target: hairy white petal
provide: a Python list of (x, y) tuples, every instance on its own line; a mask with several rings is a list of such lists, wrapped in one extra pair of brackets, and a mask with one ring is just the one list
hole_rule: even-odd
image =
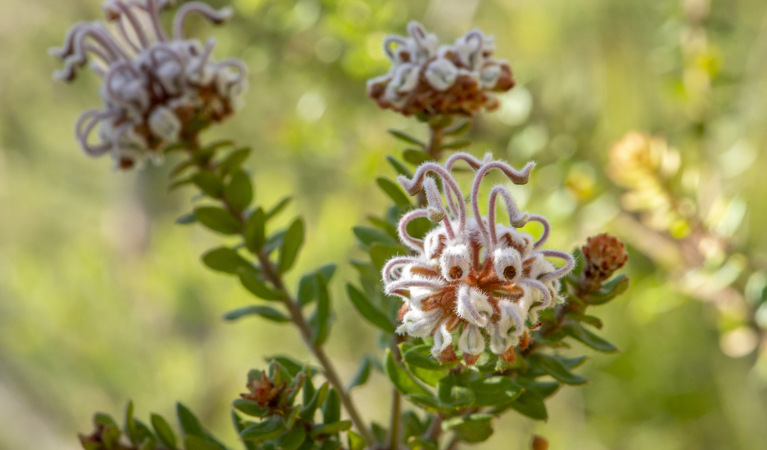
[(430, 335), (438, 324), (443, 314), (441, 309), (436, 309), (426, 312), (416, 309), (412, 309), (404, 315), (402, 324), (397, 329), (397, 333), (404, 334), (408, 334), (415, 337), (426, 337)]
[(451, 333), (447, 329), (444, 324), (435, 331), (434, 336), (434, 344), (431, 350), (431, 354), (436, 358), (446, 349), (452, 345), (453, 338)]
[(462, 318), (471, 324), (481, 327), (484, 327), (488, 322), (489, 318), (493, 313), (493, 309), (488, 301), (488, 297), (476, 288), (472, 288), (463, 283), (458, 290), (456, 306), (456, 313)]
[(159, 107), (155, 108), (149, 117), (149, 125), (151, 132), (166, 142), (173, 142), (178, 138), (182, 128), (182, 123), (174, 112), (167, 108), (159, 105)]
[(446, 280), (451, 281), (462, 279), (468, 275), (471, 263), (468, 246), (464, 244), (446, 246), (440, 258), (440, 263), (442, 275)]
[(476, 355), (482, 353), (485, 348), (485, 340), (479, 327), (472, 325), (465, 325), (462, 333), (459, 339), (458, 345), (460, 350), (471, 355)]
[(458, 75), (458, 70), (453, 63), (446, 59), (442, 58), (438, 58), (430, 63), (426, 69), (425, 76), (430, 85), (435, 89), (439, 91), (445, 91), (453, 85)]
[(521, 256), (517, 250), (513, 248), (504, 248), (502, 249), (496, 249), (493, 255), (493, 261), (496, 274), (502, 280), (508, 282), (514, 282), (522, 276), (522, 260)]

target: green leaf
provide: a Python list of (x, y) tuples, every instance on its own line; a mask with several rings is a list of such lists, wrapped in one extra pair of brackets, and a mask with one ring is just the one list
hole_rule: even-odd
[(526, 416), (536, 420), (546, 420), (548, 417), (545, 405), (543, 399), (535, 393), (531, 392), (523, 392), (518, 398), (509, 404), (509, 406), (518, 412)]
[(387, 315), (378, 308), (360, 291), (351, 284), (347, 284), (347, 292), (348, 296), (355, 308), (365, 319), (385, 332), (390, 334), (395, 332), (396, 328), (391, 322)]
[(349, 391), (355, 387), (364, 385), (367, 381), (371, 372), (372, 365), (370, 356), (365, 356), (359, 366), (352, 380), (347, 387), (347, 391)]
[(100, 425), (109, 426), (113, 426), (119, 428), (117, 422), (109, 415), (105, 413), (98, 412), (93, 415), (93, 423), (94, 427), (98, 427)]
[(259, 405), (254, 401), (243, 398), (238, 398), (233, 401), (232, 406), (237, 410), (247, 415), (254, 417), (263, 417), (268, 411), (268, 409)]
[(221, 450), (225, 448), (209, 441), (204, 438), (194, 435), (190, 435), (185, 437), (184, 442), (184, 446), (185, 450)]
[(456, 364), (447, 364), (443, 365), (431, 355), (431, 346), (427, 345), (419, 345), (404, 352), (403, 359), (410, 369), (411, 366), (433, 371), (438, 370), (445, 370), (455, 365)]
[(397, 184), (386, 178), (381, 177), (377, 178), (377, 183), (382, 190), (393, 200), (395, 204), (401, 207), (406, 208), (411, 207), (410, 199), (402, 190)]
[(299, 218), (294, 221), (287, 230), (283, 242), (280, 252), (279, 261), (277, 267), (279, 273), (285, 273), (291, 268), (295, 261), (304, 238), (304, 226), (303, 221)]
[(314, 416), (315, 412), (320, 405), (324, 403), (327, 398), (329, 394), (329, 385), (326, 381), (315, 393), (311, 400), (307, 403), (308, 402), (304, 402), (304, 406), (299, 415), (300, 419), (304, 421), (312, 421)]
[(267, 221), (283, 211), (292, 200), (292, 197), (285, 197), (276, 205), (270, 210), (266, 213), (266, 217)]
[(414, 377), (430, 386), (436, 387), (438, 383), (442, 378), (446, 374), (442, 371), (429, 370), (413, 366), (408, 366), (409, 371)]
[(382, 270), (383, 267), (388, 260), (395, 256), (400, 255), (402, 251), (400, 247), (396, 247), (378, 244), (374, 244), (370, 246), (369, 251), (371, 259), (375, 266), (378, 271)]
[(380, 230), (374, 228), (359, 226), (353, 227), (353, 232), (360, 242), (366, 246), (369, 246), (376, 243), (379, 243), (391, 246), (397, 245), (397, 242), (390, 236), (386, 233)]
[(270, 416), (270, 417), (258, 423), (253, 424), (244, 429), (240, 434), (240, 438), (255, 442), (262, 442), (268, 440), (275, 439), (283, 433), (284, 429), (284, 422), (282, 417), (278, 416)]
[(604, 352), (616, 352), (619, 350), (613, 344), (603, 338), (598, 336), (585, 328), (577, 322), (570, 321), (566, 321), (562, 328), (563, 331), (568, 335), (590, 347), (596, 350)]
[(202, 257), (203, 263), (212, 270), (235, 275), (240, 267), (249, 267), (250, 265), (248, 261), (241, 257), (237, 251), (227, 247), (219, 247), (206, 252)]
[(316, 274), (317, 288), (317, 304), (315, 312), (311, 318), (310, 323), (312, 330), (312, 339), (315, 345), (319, 346), (323, 345), (326, 340), (329, 333), (330, 311), (330, 298), (329, 296), (327, 282), (322, 274)]
[(339, 421), (316, 425), (312, 429), (310, 433), (310, 438), (314, 439), (321, 436), (326, 436), (335, 434), (344, 431), (351, 429), (351, 421), (347, 420), (343, 421)]
[(295, 426), (280, 436), (276, 443), (280, 450), (296, 450), (303, 444), (307, 436), (306, 431), (303, 425), (301, 424)]
[(168, 422), (161, 416), (153, 413), (150, 418), (152, 426), (158, 438), (163, 445), (169, 449), (176, 449), (176, 436)]
[(528, 392), (532, 392), (545, 399), (554, 394), (560, 385), (557, 381), (542, 381), (532, 380), (525, 378), (520, 378), (516, 381)]
[(387, 161), (391, 165), (398, 174), (403, 175), (409, 178), (413, 177), (412, 176), (412, 172), (404, 165), (391, 155), (386, 156)]
[(475, 406), (496, 406), (504, 404), (514, 399), (522, 392), (522, 387), (509, 378), (502, 376), (493, 376), (495, 377), (479, 378), (469, 383), (469, 386), (473, 392), (475, 397)]
[(425, 143), (405, 133), (398, 130), (391, 129), (387, 131), (394, 137), (407, 143), (415, 145), (425, 149)]
[(588, 380), (584, 377), (571, 373), (562, 363), (562, 362), (548, 355), (538, 353), (534, 353), (528, 357), (528, 362), (531, 367), (537, 367), (541, 369), (545, 372), (563, 383), (574, 385), (585, 384)]
[(228, 312), (223, 316), (224, 320), (231, 321), (237, 320), (245, 316), (252, 315), (257, 315), (262, 317), (267, 320), (280, 323), (289, 322), (290, 320), (288, 317), (279, 311), (269, 306), (254, 305), (240, 308)]
[(195, 213), (190, 213), (182, 215), (175, 220), (175, 223), (181, 225), (188, 225), (196, 222), (196, 218), (194, 214)]
[(405, 395), (420, 395), (428, 397), (434, 397), (428, 389), (421, 385), (404, 370), (398, 365), (393, 356), (391, 350), (387, 349), (385, 364), (385, 371), (395, 387), (398, 391)]
[(232, 173), (229, 183), (224, 187), (224, 197), (232, 209), (238, 213), (240, 213), (249, 206), (253, 198), (253, 187), (250, 178), (247, 173), (241, 170), (237, 170)]
[(132, 401), (128, 401), (125, 410), (124, 427), (124, 431), (127, 435), (132, 444), (137, 444), (138, 442), (136, 430), (136, 427), (133, 416), (134, 408)]
[(491, 421), (494, 416), (487, 414), (473, 414), (468, 417), (458, 417), (450, 419), (444, 422), (442, 426), (444, 430), (449, 430), (455, 433), (458, 438), (467, 443), (473, 443), (482, 442), (489, 438), (493, 432)]
[(444, 133), (445, 136), (459, 136), (465, 134), (470, 129), (472, 121), (468, 120), (463, 123), (449, 130)]
[(223, 192), (223, 184), (219, 176), (212, 172), (207, 170), (202, 170), (191, 176), (191, 181), (207, 195), (213, 198), (220, 198)]
[(297, 297), (300, 306), (305, 306), (312, 302), (317, 297), (317, 282), (316, 273), (310, 273), (302, 276), (299, 282)]
[(245, 270), (244, 268), (240, 268), (238, 271), (239, 278), (243, 286), (256, 297), (266, 300), (282, 300), (286, 297), (283, 292), (275, 290), (267, 286), (264, 282), (260, 280), (256, 274), (249, 270)]
[(359, 435), (353, 431), (349, 430), (348, 429), (347, 434), (348, 444), (349, 450), (365, 450), (365, 442), (363, 438)]
[(247, 220), (244, 230), (244, 236), (246, 248), (252, 252), (255, 253), (262, 249), (266, 241), (266, 234), (265, 230), (266, 218), (263, 208), (259, 207), (255, 209)]
[(223, 234), (230, 235), (239, 233), (241, 224), (225, 210), (221, 208), (207, 206), (209, 207), (199, 207), (194, 210), (194, 214), (198, 222), (199, 222), (208, 228)]
[(219, 164), (219, 168), (223, 174), (227, 174), (232, 171), (240, 168), (242, 164), (246, 161), (249, 156), (251, 149), (246, 147), (235, 150), (228, 155), (227, 155), (225, 159)]
[(565, 315), (565, 319), (572, 320), (584, 323), (592, 326), (600, 330), (603, 326), (602, 320), (597, 317), (589, 315), (574, 313), (576, 312), (571, 312)]
[[(270, 362), (275, 361), (279, 363), (292, 377), (296, 377), (299, 373), (303, 372), (306, 366), (302, 363), (288, 356), (280, 355), (274, 355), (276, 356), (267, 357), (266, 360)], [(314, 370), (315, 369), (310, 369), (310, 372)]]
[(456, 141), (449, 143), (443, 144), (438, 147), (441, 150), (453, 150), (462, 149), (467, 147), (471, 145), (471, 142), (467, 140), (459, 140), (461, 141)]
[(341, 408), (340, 395), (336, 389), (331, 388), (328, 397), (325, 402), (322, 406), (323, 420), (324, 423), (331, 423), (339, 421), (341, 417)]
[[(238, 436), (246, 427), (250, 425), (250, 423), (243, 420), (236, 412), (237, 411), (231, 410), (231, 417), (236, 430)], [(256, 444), (254, 444), (248, 441), (242, 441), (242, 443), (247, 450), (257, 450)]]
[(199, 421), (191, 411), (185, 406), (179, 402), (176, 406), (176, 410), (177, 416), (182, 432), (184, 436), (196, 436), (205, 438), (205, 433)]
[(587, 299), (587, 303), (590, 305), (600, 305), (606, 303), (625, 292), (629, 286), (629, 278), (624, 274), (620, 274), (608, 282), (603, 284), (600, 290), (591, 293)]
[(450, 375), (441, 379), (437, 384), (438, 399), (441, 405), (450, 408), (461, 408), (471, 406), (474, 402), (474, 394), (470, 389), (462, 385), (462, 382), (458, 375)]
[(417, 166), (423, 163), (431, 160), (430, 156), (422, 150), (409, 148), (411, 149), (405, 149), (402, 154), (404, 160), (412, 164)]

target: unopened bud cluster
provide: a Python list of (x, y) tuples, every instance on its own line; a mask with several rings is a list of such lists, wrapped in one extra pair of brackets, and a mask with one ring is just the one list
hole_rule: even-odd
[(229, 9), (217, 11), (200, 2), (189, 2), (180, 7), (174, 17), (172, 36), (168, 36), (161, 23), (159, 13), (168, 3), (155, 0), (124, 1), (110, 0), (103, 5), (110, 26), (98, 22), (77, 24), (69, 32), (62, 48), (52, 52), (65, 61), (65, 69), (55, 74), (64, 81), (73, 79), (78, 69), (90, 62), (93, 70), (104, 78), (100, 91), (104, 108), (85, 111), (76, 124), (76, 135), (84, 151), (91, 156), (111, 155), (120, 169), (130, 169), (149, 157), (160, 158), (164, 148), (173, 144), (194, 142), (199, 131), (211, 124), (223, 120), (237, 108), (246, 86), (246, 66), (238, 59), (227, 59), (217, 62), (211, 56), (215, 40), (211, 39), (204, 45), (198, 40), (185, 38), (184, 32), (185, 22), (190, 15), (199, 14), (213, 23), (220, 23), (230, 15)]
[[(491, 170), (499, 170), (515, 184), (525, 184), (535, 164), (529, 163), (520, 171), (503, 162), (490, 160), (489, 154), (482, 162), (467, 153), (458, 153), (449, 158), (444, 166), (431, 162), (421, 164), (412, 178), (400, 177), (399, 181), (410, 195), (415, 195), (424, 189), (428, 205), (402, 216), (398, 229), (401, 241), (415, 252), (414, 256), (392, 258), (382, 270), (386, 293), (401, 297), (404, 301), (398, 332), (419, 338), (433, 337), (432, 355), (442, 361), (457, 360), (456, 343), (467, 365), (473, 365), (484, 351), (488, 343), (491, 352), (510, 362), (515, 360), (514, 346), (525, 347), (531, 342), (528, 328), (538, 326), (538, 312), (561, 302), (559, 280), (572, 269), (574, 261), (567, 252), (540, 249), (549, 236), (550, 225), (543, 216), (521, 212), (509, 190), (502, 186), (495, 186), (490, 192), (487, 216), (481, 214), (479, 203), (481, 182)], [(473, 218), (469, 216), (463, 194), (452, 173), (453, 166), (462, 160), (475, 171), (470, 197)], [(410, 222), (423, 216), (440, 223), (421, 240), (408, 235), (407, 227)], [(495, 209), (499, 197), (504, 201), (509, 219), (509, 225), (496, 222)], [(543, 227), (543, 234), (536, 240), (528, 233), (518, 230), (529, 222), (539, 222)], [(565, 262), (558, 268), (549, 260), (549, 256)], [(437, 179), (443, 188), (438, 188)]]
[(247, 387), (250, 392), (239, 395), (243, 398), (254, 402), (271, 413), (278, 413), (291, 406), (291, 397), (296, 388), (288, 385), (287, 381), (280, 379), (278, 374), (274, 379), (269, 377), (265, 371), (262, 371), (260, 376), (254, 376), (250, 377)]
[(598, 288), (602, 282), (609, 279), (615, 272), (625, 265), (628, 260), (628, 255), (625, 248), (625, 244), (616, 237), (606, 234), (589, 237), (586, 244), (581, 249), (584, 256), (584, 269), (583, 273), (584, 279), (590, 286), (594, 286)]
[(404, 115), (423, 114), (430, 116), (445, 114), (472, 115), (484, 109), (489, 110), (497, 108), (498, 102), (493, 93), (509, 91), (514, 85), (509, 63), (491, 57), (495, 49), (493, 38), (478, 30), (473, 30), (455, 41), (453, 45), (440, 45), (436, 36), (426, 31), (422, 25), (412, 21), (408, 26), (409, 37), (389, 36), (384, 40), (384, 49), (393, 66), (387, 74), (368, 81), (368, 93), (383, 109), (391, 109)]

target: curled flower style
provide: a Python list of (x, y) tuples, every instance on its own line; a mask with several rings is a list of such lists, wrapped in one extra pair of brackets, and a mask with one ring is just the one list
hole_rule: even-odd
[(184, 29), (187, 18), (196, 13), (216, 24), (223, 22), (232, 13), (228, 8), (217, 11), (200, 2), (186, 3), (176, 11), (170, 37), (163, 28), (158, 13), (170, 2), (159, 0), (107, 0), (103, 6), (110, 27), (98, 22), (76, 24), (68, 33), (63, 47), (51, 52), (65, 61), (65, 68), (54, 75), (58, 78), (70, 82), (81, 67), (90, 62), (90, 67), (104, 79), (100, 91), (105, 107), (87, 111), (81, 115), (76, 124), (76, 135), (85, 153), (94, 157), (109, 153), (120, 169), (130, 169), (150, 157), (156, 159), (162, 156), (162, 149), (173, 144), (194, 142), (199, 132), (212, 123), (224, 120), (238, 107), (246, 85), (246, 67), (239, 59), (227, 59), (217, 62), (211, 56), (215, 40), (209, 39), (204, 46), (199, 40), (185, 38)]
[(368, 93), (383, 109), (391, 109), (407, 116), (421, 113), (431, 116), (443, 114), (453, 114), (472, 115), (484, 109), (491, 110), (497, 108), (498, 102), (492, 92), (506, 92), (515, 85), (508, 62), (490, 57), (495, 49), (493, 37), (484, 35), (480, 30), (472, 30), (451, 45), (438, 46), (438, 39), (434, 34), (428, 33), (422, 25), (412, 21), (408, 26), (409, 38), (395, 35), (388, 36), (383, 43), (384, 50), (393, 65), (387, 74), (368, 81)]
[[(457, 153), (448, 159), (443, 166), (430, 161), (419, 166), (412, 178), (400, 177), (399, 181), (409, 194), (416, 195), (423, 188), (427, 201), (426, 207), (409, 212), (401, 218), (398, 228), (401, 241), (414, 251), (415, 255), (394, 257), (385, 264), (382, 273), (386, 294), (399, 296), (404, 300), (398, 332), (416, 337), (433, 337), (432, 355), (442, 361), (451, 361), (457, 358), (455, 346), (460, 350), (467, 365), (474, 364), (487, 347), (505, 361), (512, 362), (515, 358), (514, 347), (525, 348), (530, 342), (529, 328), (538, 326), (538, 312), (563, 301), (558, 295), (560, 288), (559, 280), (571, 270), (574, 264), (573, 256), (563, 251), (541, 249), (549, 236), (550, 226), (545, 217), (520, 211), (510, 191), (505, 186), (495, 186), (490, 191), (487, 217), (480, 214), (479, 193), (482, 181), (491, 170), (499, 170), (515, 184), (525, 184), (535, 164), (529, 162), (521, 171), (488, 155), (481, 161), (466, 153)], [(469, 216), (462, 191), (452, 174), (453, 165), (464, 161), (475, 171), (469, 201), (473, 217)], [(426, 217), (439, 224), (420, 241), (407, 233), (407, 225), (419, 217)], [(529, 222), (539, 222), (543, 227), (543, 234), (537, 239), (519, 229)], [(499, 197), (505, 204), (510, 225), (496, 222), (495, 210)], [(564, 262), (559, 268), (547, 259), (553, 257)]]

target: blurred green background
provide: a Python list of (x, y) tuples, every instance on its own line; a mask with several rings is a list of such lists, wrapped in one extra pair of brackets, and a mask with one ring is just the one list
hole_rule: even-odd
[[(762, 173), (767, 165), (767, 4), (762, 0), (692, 1), (652, 0), (371, 0), (235, 0), (236, 19), (216, 30), (195, 20), (192, 35), (217, 37), (216, 57), (240, 56), (252, 70), (245, 109), (207, 137), (232, 137), (255, 150), (250, 162), (259, 203), (270, 205), (288, 193), (297, 198), (290, 210), (306, 217), (308, 242), (299, 264), (307, 269), (332, 260), (341, 264), (334, 286), (336, 318), (328, 349), (348, 381), (363, 353), (376, 350), (376, 332), (357, 318), (340, 288), (355, 275), (343, 261), (358, 255), (350, 229), (387, 205), (373, 179), (393, 174), (383, 158), (402, 149), (385, 131), (395, 127), (423, 137), (424, 130), (415, 122), (378, 109), (365, 95), (365, 80), (389, 69), (379, 45), (386, 33), (403, 34), (408, 20), (418, 19), (448, 42), (475, 26), (497, 37), (498, 56), (510, 60), (519, 86), (503, 96), (500, 111), (480, 117), (472, 132), (475, 155), (489, 150), (517, 165), (534, 158), (539, 164), (529, 185), (516, 189), (522, 208), (549, 216), (553, 225), (552, 247), (571, 248), (597, 232), (610, 231), (629, 242), (632, 287), (625, 296), (594, 312), (605, 320), (604, 334), (623, 350), (619, 355), (602, 355), (578, 346), (571, 351), (591, 356), (580, 371), (592, 380), (585, 388), (564, 387), (548, 404), (550, 421), (539, 424), (511, 413), (496, 423), (497, 434), (481, 448), (524, 449), (535, 432), (548, 438), (553, 449), (767, 449), (767, 358), (764, 347), (767, 236), (760, 221), (767, 219), (767, 184)], [(76, 21), (102, 19), (99, 1), (7, 0), (0, 2), (0, 425), (0, 449), (78, 449), (76, 433), (91, 431), (90, 416), (96, 409), (118, 415), (131, 397), (141, 418), (154, 411), (171, 416), (175, 400), (182, 400), (227, 442), (235, 444), (227, 406), (244, 388), (247, 369), (264, 366), (263, 356), (287, 352), (308, 360), (294, 329), (253, 319), (227, 325), (221, 314), (251, 301), (233, 280), (205, 270), (198, 257), (220, 239), (198, 228), (174, 226), (174, 219), (187, 210), (193, 191), (166, 192), (167, 166), (128, 173), (112, 172), (110, 161), (84, 158), (74, 138), (73, 125), (80, 111), (99, 105), (97, 76), (87, 73), (70, 86), (50, 80), (59, 63), (46, 54)], [(681, 165), (663, 185), (689, 226), (674, 227), (635, 210), (606, 174), (609, 147), (632, 129), (666, 137)], [(385, 422), (389, 406), (382, 376), (352, 394), (367, 418)]]

